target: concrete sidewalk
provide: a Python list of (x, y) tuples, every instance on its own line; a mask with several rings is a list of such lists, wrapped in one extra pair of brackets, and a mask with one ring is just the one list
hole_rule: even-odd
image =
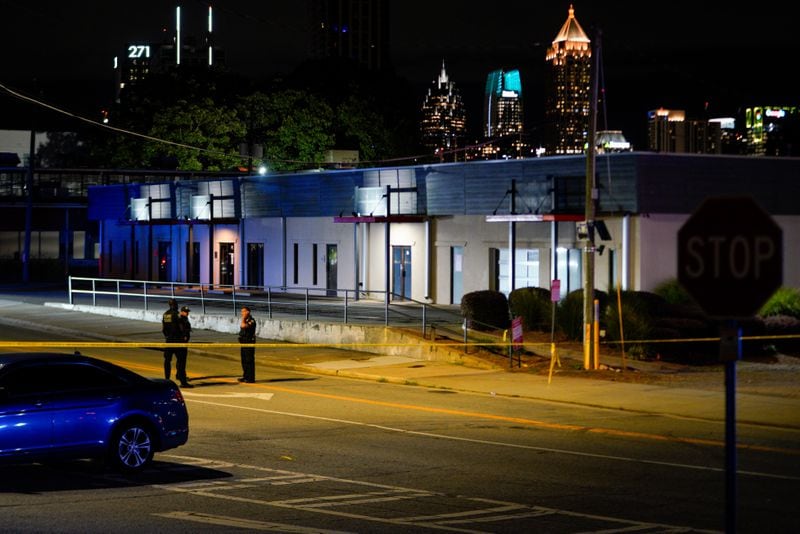
[[(719, 389), (676, 387), (621, 382), (585, 377), (563, 376), (556, 372), (548, 384), (548, 376), (488, 365), (482, 367), (439, 360), (428, 360), (399, 355), (366, 353), (336, 348), (338, 340), (332, 340), (329, 347), (318, 345), (311, 350), (274, 350), (275, 344), (259, 339), (265, 348), (257, 351), (257, 366), (286, 368), (299, 371), (483, 394), (525, 398), (635, 412), (666, 414), (717, 421), (725, 421), (725, 391)], [(32, 303), (0, 297), (0, 328), (24, 327), (44, 330), (54, 341), (68, 336), (91, 341), (162, 343), (160, 324), (151, 319), (134, 319), (117, 315), (130, 315), (112, 308), (99, 309), (100, 315), (71, 309), (63, 303)], [(796, 394), (777, 394), (768, 391), (763, 394), (737, 393), (737, 423), (800, 429), (800, 397)], [(238, 351), (231, 348), (236, 339), (234, 330), (219, 331), (194, 327), (192, 354), (238, 361)], [(192, 313), (192, 325), (209, 324), (215, 322)], [(562, 365), (570, 365), (569, 359), (562, 356)]]

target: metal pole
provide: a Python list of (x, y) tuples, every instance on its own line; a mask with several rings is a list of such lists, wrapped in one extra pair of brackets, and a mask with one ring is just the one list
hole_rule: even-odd
[(595, 147), (597, 112), (598, 84), (598, 66), (600, 46), (600, 31), (598, 30), (593, 52), (594, 56), (591, 66), (590, 76), (591, 84), (589, 114), (589, 122), (586, 157), (585, 208), (585, 219), (587, 226), (587, 237), (584, 249), (583, 289), (584, 329), (584, 369), (591, 369), (591, 359), (593, 342), (592, 338), (594, 286), (594, 231), (593, 226), (595, 214), (594, 205), (596, 200), (595, 179)]
[(26, 285), (30, 280), (30, 256), (31, 242), (32, 222), (33, 200), (33, 183), (35, 159), (35, 132), (34, 125), (32, 119), (30, 137), (28, 171), (26, 174), (26, 186), (27, 192), (26, 199), (25, 222), (25, 231), (22, 258), (22, 280)]
[(359, 291), (358, 293), (360, 275), (359, 268), (359, 255), (358, 232), (358, 223), (354, 223), (353, 228), (354, 259), (354, 263), (355, 293), (355, 300), (358, 301), (359, 299)]
[(390, 282), (391, 272), (391, 255), (390, 222), (389, 222), (391, 211), (390, 201), (391, 187), (387, 185), (385, 194), (386, 208), (385, 237), (385, 290), (386, 294), (385, 307), (385, 325), (389, 326), (389, 304), (391, 292), (391, 286)]
[[(509, 232), (508, 236), (509, 242), (509, 292), (514, 291), (515, 287), (516, 267), (515, 257), (516, 253), (515, 243), (516, 239), (516, 222), (510, 220), (509, 225)], [(515, 215), (516, 213), (515, 208), (516, 180), (512, 179), (511, 183), (510, 200), (510, 214)]]
[(725, 323), (721, 330), (720, 357), (725, 363), (725, 406), (726, 410), (725, 419), (726, 423), (725, 432), (725, 512), (725, 532), (736, 533), (737, 513), (737, 457), (736, 434), (736, 362), (742, 357), (741, 328), (734, 319)]

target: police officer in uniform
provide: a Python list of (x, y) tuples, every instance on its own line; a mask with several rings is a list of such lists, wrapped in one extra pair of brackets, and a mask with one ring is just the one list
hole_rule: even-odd
[[(256, 342), (256, 322), (247, 306), (242, 306), (241, 312), (240, 330), (238, 336), (239, 343), (246, 344), (251, 344)], [(237, 380), (240, 382), (251, 383), (255, 381), (255, 346), (241, 346), (240, 353), (243, 376)]]
[[(178, 305), (176, 299), (169, 299), (168, 303), (169, 309), (162, 315), (162, 332), (165, 338), (165, 343), (184, 343), (188, 341), (191, 328), (187, 317), (182, 318), (178, 310)], [(171, 366), (172, 356), (175, 355), (176, 359), (176, 378), (182, 387), (193, 387), (187, 382), (186, 369), (186, 362), (188, 349), (179, 347), (172, 347), (168, 346), (164, 348), (164, 375), (166, 379), (170, 379), (171, 373)]]
[[(188, 352), (188, 347), (181, 347), (176, 349), (177, 371), (177, 377), (181, 384), (181, 387), (188, 388), (194, 387), (188, 383), (188, 377), (186, 373), (186, 368)], [(192, 329), (189, 319), (190, 308), (184, 305), (180, 310), (179, 319), (179, 329), (183, 338), (183, 343), (188, 343), (190, 338)]]

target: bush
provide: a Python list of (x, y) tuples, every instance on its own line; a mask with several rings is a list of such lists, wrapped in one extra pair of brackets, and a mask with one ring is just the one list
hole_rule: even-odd
[(465, 294), (461, 301), (461, 314), (469, 323), (471, 329), (482, 331), (489, 331), (495, 329), (507, 329), (510, 324), (508, 300), (503, 292), (490, 290), (482, 290)]
[[(631, 356), (638, 358), (648, 357), (649, 348), (647, 344), (639, 342), (651, 338), (652, 319), (646, 305), (637, 297), (637, 292), (622, 291), (620, 295), (622, 314), (622, 331), (620, 331), (620, 316), (617, 298), (611, 299), (602, 317), (606, 330), (606, 339), (610, 341), (624, 341), (626, 353), (630, 352)], [(630, 345), (627, 340), (638, 341)]]
[(668, 304), (683, 306), (689, 308), (701, 309), (697, 303), (689, 293), (674, 277), (663, 282), (656, 287), (653, 292), (663, 298)]
[(788, 287), (782, 287), (778, 289), (764, 305), (759, 312), (760, 316), (764, 317), (780, 315), (788, 316), (800, 319), (800, 290)]
[[(677, 314), (666, 317), (655, 318), (652, 334), (653, 339), (665, 340), (664, 342), (652, 344), (653, 350), (662, 360), (686, 363), (696, 363), (700, 364), (715, 361), (719, 355), (719, 343), (712, 341), (693, 341), (699, 338), (705, 339), (717, 337), (718, 333), (714, 327), (708, 320), (682, 316)], [(680, 339), (687, 339), (687, 341), (674, 341)]]
[(792, 336), (785, 339), (774, 339), (771, 343), (774, 351), (783, 354), (796, 356), (800, 356), (800, 319), (792, 316), (784, 315), (771, 315), (764, 318), (765, 332), (767, 336)]
[(512, 317), (522, 317), (525, 330), (530, 331), (549, 331), (551, 328), (553, 308), (553, 304), (550, 299), (550, 292), (548, 289), (536, 287), (526, 287), (513, 290), (509, 295), (508, 301)]
[[(719, 343), (707, 341), (687, 341), (691, 339), (717, 337), (718, 332), (714, 323), (695, 305), (680, 298), (675, 299), (679, 303), (673, 303), (656, 293), (637, 291), (626, 291), (621, 293), (623, 334), (626, 341), (626, 350), (645, 358), (657, 357), (661, 359), (686, 363), (704, 363), (717, 359), (719, 355)], [(607, 329), (607, 340), (620, 341), (620, 317), (615, 299), (609, 304), (605, 318)], [(752, 324), (748, 328), (756, 331), (758, 325)], [(752, 347), (748, 347), (752, 353), (756, 350)]]
[[(575, 340), (579, 340), (583, 338), (584, 321), (584, 314), (583, 289), (579, 289), (569, 293), (558, 306), (556, 318), (558, 329), (565, 334), (568, 339)], [(599, 290), (594, 290), (594, 298), (599, 301), (599, 318), (602, 320), (609, 298), (607, 293)]]

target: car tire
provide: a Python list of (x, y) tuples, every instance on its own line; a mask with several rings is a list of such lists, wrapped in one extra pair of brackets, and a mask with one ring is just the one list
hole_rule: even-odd
[(140, 472), (151, 463), (154, 453), (154, 447), (153, 434), (149, 428), (139, 422), (132, 421), (123, 424), (116, 429), (110, 442), (109, 455), (110, 464), (116, 469), (125, 473), (133, 473)]

